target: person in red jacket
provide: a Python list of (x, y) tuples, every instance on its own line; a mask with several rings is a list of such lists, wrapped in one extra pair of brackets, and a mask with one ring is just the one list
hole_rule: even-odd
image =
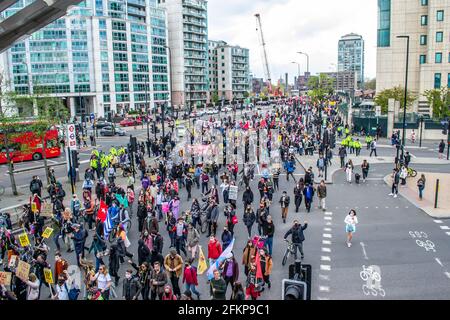
[(193, 259), (191, 259), (187, 261), (186, 260), (185, 265), (183, 277), (183, 283), (185, 283), (186, 289), (186, 290), (191, 292), (195, 294), (197, 297), (199, 301), (200, 299), (200, 293), (197, 291), (196, 286), (198, 286), (197, 274), (197, 270), (192, 264)]
[(164, 292), (162, 298), (162, 300), (177, 300), (177, 296), (173, 294), (171, 286), (168, 284), (166, 284), (164, 288)]
[(216, 238), (214, 235), (212, 235), (208, 244), (208, 252), (209, 264), (210, 266), (215, 263), (216, 260), (218, 259), (222, 252), (222, 247), (220, 243)]

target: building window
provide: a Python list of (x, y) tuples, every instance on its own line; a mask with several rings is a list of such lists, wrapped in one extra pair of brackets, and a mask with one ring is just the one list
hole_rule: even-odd
[(442, 53), (440, 52), (436, 52), (435, 57), (435, 63), (442, 63)]
[(436, 32), (436, 42), (443, 42), (443, 32)]
[(421, 35), (420, 38), (420, 45), (426, 45), (427, 43), (427, 35)]
[(434, 78), (434, 88), (436, 89), (440, 89), (441, 87), (441, 73), (435, 73)]
[(437, 21), (440, 22), (444, 21), (444, 10), (438, 10), (437, 13)]
[(428, 18), (427, 20), (428, 16), (426, 15), (422, 15), (421, 18), (421, 26), (427, 26)]
[(447, 87), (450, 88), (450, 72), (448, 75), (448, 80), (447, 83), (448, 81)]
[(428, 4), (428, 0), (421, 0), (421, 5), (423, 6), (427, 6)]
[(378, 47), (389, 47), (390, 45), (391, 15), (391, 0), (378, 0), (378, 22), (377, 39), (377, 43)]
[(420, 55), (420, 64), (425, 64), (426, 62), (426, 55)]

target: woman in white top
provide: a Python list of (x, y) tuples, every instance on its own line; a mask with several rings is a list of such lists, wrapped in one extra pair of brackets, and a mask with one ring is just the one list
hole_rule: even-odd
[(344, 221), (346, 228), (345, 228), (347, 235), (347, 246), (350, 247), (351, 247), (352, 236), (353, 234), (356, 230), (356, 225), (358, 222), (358, 220), (356, 216), (356, 212), (353, 208), (346, 217)]
[(39, 289), (40, 281), (39, 281), (34, 273), (30, 273), (32, 274), (29, 274), (29, 280), (25, 282), (27, 286), (27, 300), (39, 300)]
[(104, 300), (109, 300), (110, 290), (110, 288), (112, 284), (112, 280), (110, 275), (105, 265), (100, 265), (99, 270), (95, 275), (91, 277), (91, 281), (96, 281), (98, 290), (100, 291)]
[(402, 166), (400, 173), (401, 185), (406, 185), (406, 180), (408, 176), (408, 172), (406, 167), (404, 166)]
[(345, 169), (346, 173), (347, 182), (351, 183), (352, 181), (352, 176), (354, 167), (352, 161), (353, 160), (349, 160), (347, 164), (346, 165)]
[[(60, 275), (57, 282), (55, 286), (56, 293), (53, 297), (54, 300), (69, 300), (69, 285), (68, 287), (69, 280), (66, 281), (66, 279), (64, 275)], [(67, 275), (67, 272), (64, 273)]]

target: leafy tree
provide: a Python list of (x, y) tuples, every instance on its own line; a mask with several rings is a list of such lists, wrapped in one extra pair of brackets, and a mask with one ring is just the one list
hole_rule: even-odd
[(243, 98), (247, 98), (251, 95), (250, 94), (247, 90), (246, 92), (244, 92), (243, 96), (245, 97)]
[(215, 106), (216, 105), (217, 105), (219, 101), (219, 96), (217, 91), (215, 92), (213, 92), (211, 96), (211, 100)]
[[(398, 86), (390, 89), (386, 89), (378, 93), (374, 98), (374, 102), (381, 107), (382, 114), (386, 114), (388, 111), (388, 103), (389, 99), (393, 99), (400, 102), (400, 108), (404, 108), (404, 92), (405, 92), (404, 88)], [(416, 93), (408, 90), (407, 95), (407, 109), (416, 101), (418, 97)]]
[(446, 87), (442, 87), (444, 88), (438, 89), (426, 90), (422, 96), (426, 97), (428, 102), (432, 108), (433, 116), (434, 117), (439, 119), (443, 119), (450, 116), (450, 90)]
[(335, 79), (324, 74), (320, 74), (319, 76), (311, 76), (308, 81), (308, 86), (309, 90), (308, 95), (314, 103), (321, 103), (325, 100), (327, 96), (333, 94), (335, 85)]

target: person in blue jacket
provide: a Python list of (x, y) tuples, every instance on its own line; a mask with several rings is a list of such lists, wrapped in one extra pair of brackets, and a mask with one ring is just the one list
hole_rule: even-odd
[(289, 181), (289, 178), (290, 174), (293, 178), (295, 182), (296, 180), (293, 174), (294, 173), (296, 169), (295, 164), (295, 159), (292, 157), (284, 163), (284, 168), (286, 171), (287, 177), (287, 181)]

